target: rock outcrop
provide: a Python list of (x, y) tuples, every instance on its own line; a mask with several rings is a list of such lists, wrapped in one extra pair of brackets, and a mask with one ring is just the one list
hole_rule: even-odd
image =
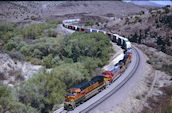
[(17, 83), (22, 80), (26, 80), (39, 71), (39, 70), (42, 66), (37, 65), (33, 65), (29, 62), (22, 62), (13, 60), (8, 54), (4, 53), (0, 53), (0, 84), (6, 84), (13, 85)]

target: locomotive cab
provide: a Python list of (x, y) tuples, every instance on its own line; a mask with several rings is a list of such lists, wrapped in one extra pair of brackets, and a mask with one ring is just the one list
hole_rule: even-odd
[(102, 73), (102, 76), (104, 76), (104, 80), (106, 84), (107, 85), (111, 84), (113, 80), (112, 78), (114, 75), (112, 71), (106, 71)]
[(76, 99), (80, 98), (82, 96), (81, 91), (79, 88), (70, 88), (67, 92), (67, 93), (65, 97), (64, 109), (68, 110), (72, 109), (73, 110), (76, 106), (76, 102), (75, 104), (76, 100)]

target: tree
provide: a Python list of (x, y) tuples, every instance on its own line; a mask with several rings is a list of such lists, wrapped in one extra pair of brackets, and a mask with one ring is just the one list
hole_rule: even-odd
[(19, 101), (28, 106), (30, 106), (36, 109), (40, 112), (50, 112), (55, 104), (58, 104), (63, 102), (64, 101), (65, 89), (66, 88), (64, 83), (58, 79), (56, 75), (47, 72), (43, 69), (40, 73), (34, 76), (27, 81), (22, 83), (19, 87)]
[(59, 65), (61, 66), (55, 67), (52, 71), (52, 75), (56, 76), (59, 80), (63, 81), (67, 87), (67, 89), (72, 87), (80, 83), (86, 79), (87, 78), (88, 78), (87, 81), (89, 78), (89, 74), (87, 70), (84, 66), (83, 64), (78, 62), (79, 63), (68, 64), (70, 63)]
[(159, 37), (158, 35), (157, 40), (157, 45), (164, 45), (165, 44), (160, 35)]

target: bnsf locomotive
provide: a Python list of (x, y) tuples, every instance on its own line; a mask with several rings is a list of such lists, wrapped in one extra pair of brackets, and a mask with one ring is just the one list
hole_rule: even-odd
[(74, 87), (67, 90), (67, 93), (65, 97), (64, 109), (68, 110), (72, 110), (78, 105), (82, 103), (94, 95), (101, 91), (107, 87), (112, 83), (119, 77), (120, 77), (127, 67), (127, 65), (131, 62), (132, 54), (131, 43), (127, 40), (129, 39), (120, 36), (116, 34), (108, 33), (106, 31), (93, 29), (87, 29), (80, 27), (72, 25), (66, 24), (64, 21), (63, 26), (64, 27), (73, 30), (78, 31), (82, 31), (87, 33), (94, 32), (101, 32), (109, 36), (112, 42), (116, 43), (120, 46), (125, 50), (124, 53), (125, 54), (122, 60), (121, 60), (116, 64), (109, 70), (104, 72), (100, 75), (94, 77), (89, 81), (78, 85)]

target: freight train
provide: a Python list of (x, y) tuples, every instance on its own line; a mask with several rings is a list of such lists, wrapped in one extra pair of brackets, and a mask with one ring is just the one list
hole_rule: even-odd
[[(75, 107), (89, 99), (91, 97), (98, 93), (109, 86), (111, 84), (117, 79), (121, 76), (122, 73), (126, 70), (127, 66), (131, 61), (132, 57), (132, 53), (131, 44), (128, 40), (128, 39), (123, 37), (116, 34), (109, 33), (105, 31), (101, 30), (94, 29), (88, 28), (83, 28), (78, 26), (66, 24), (69, 22), (67, 21), (66, 23), (64, 20), (63, 25), (63, 27), (67, 28), (72, 30), (85, 32), (87, 33), (94, 32), (98, 33), (100, 32), (106, 34), (104, 35), (108, 35), (112, 42), (116, 43), (124, 49), (124, 54), (125, 54), (122, 60), (121, 60), (107, 71), (105, 71), (100, 75), (98, 75), (92, 78), (90, 81), (86, 82), (85, 82), (67, 90), (67, 93), (65, 97), (64, 109), (67, 110), (71, 110), (75, 109)], [(80, 20), (69, 20), (75, 22)]]

